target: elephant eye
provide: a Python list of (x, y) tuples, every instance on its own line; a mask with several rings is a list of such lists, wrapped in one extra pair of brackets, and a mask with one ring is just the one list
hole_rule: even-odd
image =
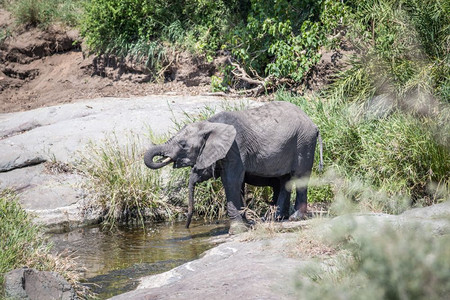
[(180, 147), (185, 148), (186, 148), (186, 144), (187, 146), (186, 141), (183, 140), (179, 142)]

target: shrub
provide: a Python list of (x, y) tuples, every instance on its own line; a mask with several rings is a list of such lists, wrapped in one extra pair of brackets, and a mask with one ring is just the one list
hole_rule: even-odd
[(251, 7), (246, 20), (232, 31), (228, 39), (233, 55), (249, 70), (254, 70), (264, 76), (272, 75), (279, 78), (290, 78), (297, 82), (301, 82), (312, 66), (320, 60), (319, 49), (326, 42), (326, 38), (340, 22), (345, 15), (346, 10), (344, 5), (337, 1), (320, 1), (304, 0), (286, 1), (251, 1)]
[(183, 1), (171, 1), (153, 0), (144, 2), (135, 0), (119, 1), (94, 0), (85, 2), (85, 10), (81, 28), (81, 32), (92, 51), (99, 52), (110, 52), (128, 55), (128, 51), (136, 43), (142, 44), (156, 42), (160, 43), (164, 41), (179, 43), (188, 38), (194, 43), (193, 47), (202, 50), (212, 49), (216, 50), (219, 46), (217, 42), (225, 23), (230, 16), (230, 10), (236, 6), (235, 1), (228, 2), (220, 1), (201, 1), (197, 0)]

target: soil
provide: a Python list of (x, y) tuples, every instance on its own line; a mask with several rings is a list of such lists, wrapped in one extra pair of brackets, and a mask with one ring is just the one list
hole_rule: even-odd
[(119, 59), (113, 56), (101, 56), (87, 55), (86, 50), (77, 31), (59, 26), (54, 26), (45, 30), (37, 28), (25, 28), (11, 27), (15, 21), (9, 12), (0, 9), (0, 113), (28, 110), (40, 107), (72, 102), (101, 97), (128, 97), (163, 94), (176, 95), (196, 95), (210, 92), (210, 77), (215, 73), (217, 69), (214, 63), (205, 63), (202, 58), (195, 58), (188, 54), (182, 53), (177, 55), (158, 81), (149, 69), (128, 59)]

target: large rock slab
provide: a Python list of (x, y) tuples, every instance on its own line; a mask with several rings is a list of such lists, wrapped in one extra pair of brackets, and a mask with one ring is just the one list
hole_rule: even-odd
[(11, 188), (19, 192), (20, 201), (24, 208), (35, 214), (40, 222), (54, 229), (67, 229), (98, 221), (101, 216), (91, 211), (87, 213), (82, 209), (87, 206), (82, 201), (86, 198), (79, 186), (80, 175), (73, 172), (52, 172), (43, 162), (72, 163), (77, 162), (89, 143), (101, 145), (104, 140), (113, 136), (121, 143), (126, 144), (131, 134), (144, 137), (144, 147), (150, 144), (149, 134), (150, 130), (156, 134), (163, 134), (174, 128), (173, 120), (183, 120), (186, 114), (200, 114), (206, 106), (217, 112), (221, 111), (225, 104), (239, 105), (243, 102), (253, 105), (258, 105), (258, 103), (245, 100), (227, 100), (220, 97), (198, 96), (149, 96), (137, 98), (102, 98), (14, 113), (0, 114), (0, 189)]
[(270, 239), (242, 242), (237, 237), (206, 252), (201, 259), (190, 262), (164, 273), (143, 278), (137, 290), (113, 297), (114, 300), (137, 299), (218, 299), (298, 299), (299, 295), (295, 294), (295, 281), (299, 280), (298, 271), (302, 266), (306, 266), (307, 262), (289, 256), (289, 248), (295, 236), (294, 234), (284, 234)]

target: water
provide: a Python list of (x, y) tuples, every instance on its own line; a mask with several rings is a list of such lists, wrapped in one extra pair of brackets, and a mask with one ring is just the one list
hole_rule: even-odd
[(114, 231), (103, 230), (99, 227), (82, 228), (66, 233), (52, 235), (51, 240), (56, 251), (61, 252), (66, 250), (74, 256), (79, 264), (86, 269), (84, 273), (84, 284), (88, 286), (103, 299), (134, 289), (137, 285), (138, 279), (143, 276), (164, 272), (191, 260), (198, 258), (201, 253), (215, 245), (207, 240), (211, 237), (227, 233), (227, 227), (225, 223), (197, 223), (191, 223), (190, 229), (184, 228), (185, 223), (168, 223), (153, 225), (145, 229), (124, 227)]

